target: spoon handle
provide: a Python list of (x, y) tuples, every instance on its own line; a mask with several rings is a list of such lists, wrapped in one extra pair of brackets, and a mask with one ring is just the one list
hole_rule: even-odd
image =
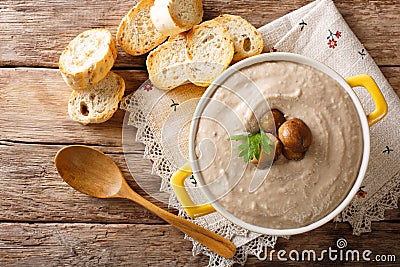
[(131, 189), (125, 181), (125, 185), (122, 186), (120, 191), (117, 193), (116, 197), (120, 197), (129, 199), (135, 202), (153, 213), (172, 225), (173, 226), (202, 244), (219, 255), (226, 258), (231, 258), (235, 255), (236, 251), (236, 247), (232, 242), (225, 238), (213, 232), (199, 226), (198, 225), (184, 219), (166, 211), (155, 205), (141, 196)]

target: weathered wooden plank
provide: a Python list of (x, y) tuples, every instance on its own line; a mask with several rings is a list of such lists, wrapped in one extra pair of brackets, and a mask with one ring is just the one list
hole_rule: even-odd
[(400, 223), (400, 201), (398, 204), (398, 208), (396, 209), (386, 210), (385, 215), (385, 220), (390, 221), (396, 222)]
[[(254, 257), (250, 257), (245, 266), (264, 266), (271, 262), (271, 254), (273, 262), (286, 266), (308, 266), (312, 263), (312, 266), (336, 266), (340, 265), (355, 266), (363, 266), (375, 264), (379, 266), (398, 266), (400, 254), (400, 247), (396, 244), (400, 244), (400, 224), (380, 222), (373, 225), (372, 232), (358, 236), (351, 235), (351, 226), (341, 223), (329, 223), (317, 229), (307, 233), (290, 237), (290, 239), (279, 238), (274, 251), (268, 250), (265, 261), (260, 261)], [(292, 249), (298, 252), (301, 260), (303, 251), (312, 250), (316, 251), (316, 260), (308, 260), (308, 255), (305, 251), (305, 261), (294, 261), (289, 258)], [(374, 257), (378, 255), (384, 255), (387, 260), (389, 255), (395, 255), (395, 261), (380, 262)], [(365, 250), (369, 250), (373, 253), (369, 256), (370, 261), (363, 261), (362, 254)], [(359, 253), (359, 261), (357, 261), (356, 254), (354, 254), (354, 261), (351, 254), (347, 254), (348, 261), (346, 261), (346, 253), (350, 250), (357, 250)], [(337, 241), (342, 238), (346, 240), (347, 245), (340, 250), (337, 246)], [(285, 250), (286, 253), (283, 257), (288, 261), (280, 261), (277, 256), (279, 250)], [(336, 260), (330, 260), (328, 252), (330, 247), (332, 251), (331, 258), (336, 256)], [(327, 250), (322, 257), (320, 252)], [(340, 251), (342, 251), (342, 260), (340, 260)], [(292, 257), (295, 258), (296, 254), (292, 252)]]
[(208, 258), (204, 256), (193, 257), (191, 251), (191, 242), (183, 239), (183, 235), (170, 226), (164, 225), (149, 225), (113, 224), (109, 225), (99, 224), (18, 224), (0, 223), (0, 257), (2, 261), (2, 266), (123, 266), (207, 266)]
[(398, 96), (400, 96), (400, 68), (396, 67), (382, 67), (380, 68), (384, 75), (387, 79), (390, 84)]
[[(123, 111), (118, 111), (108, 122), (101, 124), (86, 126), (81, 125), (73, 121), (69, 118), (67, 106), (68, 100), (71, 90), (63, 81), (58, 71), (51, 69), (40, 69), (19, 68), (15, 69), (0, 69), (0, 140), (7, 140), (37, 142), (47, 142), (78, 143), (97, 144), (121, 146), (121, 129), (124, 113)], [(116, 71), (123, 76), (126, 82), (127, 94), (134, 90), (147, 79), (147, 74), (143, 71)]]
[[(54, 165), (53, 160), (56, 153), (62, 146), (58, 145), (19, 144), (0, 142), (0, 198), (3, 202), (0, 206), (0, 221), (53, 222), (94, 222), (117, 223), (163, 223), (163, 221), (132, 202), (123, 200), (104, 200), (88, 197), (76, 191), (67, 185), (59, 176)], [(131, 186), (142, 195), (157, 205), (167, 210), (168, 194), (159, 192), (161, 181), (159, 177), (151, 174), (151, 161), (143, 159), (143, 148), (139, 143), (136, 147), (132, 147), (129, 156), (130, 166), (134, 166), (131, 171), (135, 179), (133, 179), (129, 170), (121, 147), (98, 147), (104, 152), (110, 156), (118, 165)], [(395, 222), (400, 220), (400, 210), (389, 210), (386, 214), (386, 219)], [(155, 196), (157, 200), (148, 195)], [(176, 210), (168, 209), (172, 212)]]
[[(208, 262), (208, 257), (201, 255), (191, 256), (191, 243), (183, 239), (183, 235), (167, 225), (115, 224), (52, 224), (0, 223), (0, 258), (2, 258), (2, 266), (18, 265), (39, 266), (58, 266), (62, 265), (75, 266), (122, 266), (206, 266)], [(362, 252), (367, 249), (372, 251), (371, 259), (377, 255), (395, 255), (398, 263), (400, 253), (400, 249), (397, 245), (400, 241), (400, 224), (393, 224), (382, 222), (372, 232), (358, 237), (351, 235), (350, 225), (329, 223), (309, 233), (293, 236), (288, 240), (279, 237), (275, 250), (268, 248), (265, 261), (260, 261), (254, 257), (249, 257), (246, 266), (265, 266), (271, 263), (270, 257), (271, 253), (274, 266), (279, 263), (294, 266), (313, 264), (321, 266), (342, 264), (346, 262), (339, 260), (340, 252), (332, 252), (339, 258), (335, 261), (330, 261), (328, 253), (325, 253), (323, 261), (291, 261), (288, 256), (292, 249), (300, 252), (300, 257), (303, 250), (314, 250), (319, 258), (322, 250), (337, 249), (337, 239), (344, 238), (347, 242), (347, 246), (342, 249), (344, 257), (347, 250), (359, 250), (361, 262), (353, 261), (347, 261), (348, 266), (356, 266), (354, 265), (368, 262), (362, 261)], [(285, 250), (288, 261), (280, 262), (277, 258), (278, 250)], [(384, 266), (396, 266), (392, 261)]]
[[(209, 262), (206, 256), (191, 257), (191, 243), (182, 239), (183, 235), (134, 203), (123, 200), (100, 200), (88, 197), (76, 192), (61, 180), (53, 166), (53, 158), (57, 150), (66, 143), (82, 143), (96, 146), (111, 156), (121, 168), (131, 185), (143, 195), (147, 195), (133, 180), (128, 171), (121, 148), (121, 125), (124, 113), (120, 111), (108, 122), (100, 125), (84, 126), (69, 120), (66, 107), (70, 90), (63, 82), (57, 70), (23, 68), (19, 69), (0, 69), (0, 197), (3, 201), (0, 210), (0, 257), (4, 266), (17, 265), (42, 266), (76, 265), (181, 266), (204, 266)], [(136, 1), (90, 1), (59, 1), (53, 0), (21, 1), (3, 0), (0, 4), (0, 66), (33, 66), (56, 67), (59, 55), (68, 42), (79, 32), (94, 27), (106, 27), (114, 33), (121, 18)], [(400, 38), (399, 2), (394, 0), (375, 1), (351, 0), (336, 0), (336, 4), (355, 33), (365, 45), (378, 64), (388, 66), (380, 68), (400, 96), (400, 57), (398, 53)], [(357, 237), (351, 235), (351, 227), (345, 223), (336, 224), (330, 223), (309, 233), (293, 237), (289, 240), (279, 239), (276, 250), (284, 249), (288, 252), (292, 249), (314, 249), (320, 251), (336, 245), (336, 240), (341, 237), (346, 238), (350, 249), (370, 249), (376, 254), (395, 254), (400, 257), (399, 246), (400, 214), (398, 209), (386, 212), (386, 222), (372, 223), (373, 232)], [(205, 5), (205, 19), (210, 19), (221, 13), (240, 14), (258, 27), (311, 1), (307, 0), (279, 1), (230, 1), (206, 0)], [(137, 163), (133, 172), (135, 176), (150, 177), (151, 162), (142, 159), (143, 146), (138, 144), (130, 148), (130, 154)], [(127, 92), (132, 92), (148, 77), (144, 71), (117, 71), (123, 75), (127, 83)], [(144, 67), (144, 57), (132, 57), (120, 52), (117, 67)], [(154, 191), (158, 191), (157, 176), (144, 185)], [(265, 266), (269, 261), (260, 262), (251, 257), (246, 266)], [(324, 261), (322, 266), (340, 263)], [(165, 204), (150, 199), (165, 209)], [(285, 264), (298, 266), (299, 262), (289, 262)]]
[[(0, 221), (35, 221), (50, 222), (54, 221), (73, 222), (101, 222), (134, 223), (164, 223), (159, 218), (131, 201), (112, 199), (108, 200), (92, 198), (76, 191), (64, 182), (58, 174), (53, 162), (55, 154), (63, 146), (57, 145), (47, 145), (17, 144), (0, 142), (0, 197), (1, 201), (0, 210)], [(160, 186), (160, 178), (151, 174), (151, 162), (143, 159), (143, 147), (139, 145), (130, 151), (129, 157), (136, 167), (132, 171), (133, 175), (141, 181), (140, 185), (150, 193), (158, 193)], [(99, 148), (111, 157), (118, 165), (131, 186), (139, 193), (157, 205), (167, 210), (167, 205), (148, 196), (137, 184), (131, 176), (122, 153), (122, 148), (104, 147)], [(166, 194), (164, 199), (168, 200), (168, 195)], [(169, 211), (175, 212), (174, 208)]]
[[(67, 111), (67, 102), (71, 89), (66, 86), (57, 70), (34, 68), (2, 68), (0, 72), (0, 140), (10, 140), (22, 142), (59, 143), (81, 143), (110, 146), (121, 146), (121, 128), (124, 112), (119, 110), (106, 124), (84, 126), (70, 120)], [(122, 70), (117, 72), (123, 76), (127, 84), (126, 94), (134, 91), (141, 83), (147, 79), (147, 74), (143, 71)], [(400, 67), (381, 67), (383, 72), (396, 91), (400, 93)]]
[[(398, 51), (400, 46), (400, 18), (399, 14), (400, 6), (400, 2), (396, 0), (370, 1), (360, 1), (359, 3), (355, 3), (355, 1), (337, 1), (333, 0), (349, 25), (350, 27), (373, 58), (374, 58), (378, 65), (399, 65), (400, 61), (400, 57), (396, 51)], [(398, 28), (390, 32), (384, 29), (386, 28), (393, 28)]]
[[(51, 0), (23, 1), (7, 0), (0, 2), (0, 37), (0, 66), (46, 66), (56, 67), (59, 55), (71, 39), (84, 30), (96, 27), (105, 27), (115, 34), (120, 21), (136, 1), (92, 1), (88, 0), (80, 1), (59, 1)], [(375, 1), (355, 0), (336, 0), (335, 3), (344, 16), (346, 20), (379, 65), (400, 65), (400, 57), (398, 50), (400, 39), (400, 20), (397, 12), (400, 8), (399, 2), (395, 0)], [(243, 16), (257, 27), (276, 19), (310, 2), (309, 0), (280, 1), (278, 5), (275, 1), (267, 1), (259, 0), (247, 1), (233, 0), (228, 2), (216, 0), (204, 0), (205, 19), (210, 19), (222, 13), (229, 13)], [(144, 67), (144, 56), (132, 57), (120, 51), (116, 66), (135, 67)]]
[[(1, 52), (0, 53), (0, 65), (25, 66), (57, 66), (58, 59), (62, 51), (72, 39), (79, 33), (91, 28), (103, 27), (111, 31), (114, 36), (121, 19), (137, 1), (93, 1), (89, 0), (81, 1), (59, 1), (55, 0), (49, 1), (44, 0), (36, 1), (10, 1), (0, 1), (0, 34), (6, 34), (0, 41)], [(120, 50), (118, 61), (118, 66), (144, 66), (144, 61), (145, 57), (132, 57)]]

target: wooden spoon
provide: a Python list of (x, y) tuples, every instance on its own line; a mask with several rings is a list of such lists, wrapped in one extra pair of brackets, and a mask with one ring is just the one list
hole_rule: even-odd
[(145, 199), (130, 188), (123, 176), (120, 170), (113, 160), (100, 151), (86, 146), (76, 145), (62, 148), (55, 157), (55, 164), (58, 171), (63, 180), (75, 189), (90, 196), (100, 198), (123, 198), (130, 199), (158, 216), (175, 227), (221, 256), (227, 258), (232, 258), (236, 252), (236, 248), (232, 242), (215, 233), (205, 229), (195, 224), (166, 211), (162, 209)]

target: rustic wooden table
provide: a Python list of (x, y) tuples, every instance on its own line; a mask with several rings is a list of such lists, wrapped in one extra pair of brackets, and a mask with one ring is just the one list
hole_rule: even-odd
[[(64, 83), (57, 68), (58, 57), (70, 40), (80, 32), (95, 27), (105, 27), (115, 34), (120, 20), (136, 1), (46, 0), (27, 1), (1, 0), (0, 5), (0, 196), (0, 256), (3, 265), (24, 265), (35, 266), (68, 265), (195, 266), (207, 266), (208, 256), (192, 256), (190, 242), (183, 239), (183, 235), (149, 212), (134, 204), (124, 200), (101, 200), (88, 197), (77, 192), (64, 183), (57, 173), (53, 163), (54, 154), (62, 147), (71, 144), (86, 144), (102, 150), (116, 161), (133, 187), (155, 203), (167, 209), (166, 205), (148, 197), (135, 183), (126, 166), (121, 146), (121, 129), (124, 112), (119, 110), (110, 121), (99, 125), (83, 126), (70, 120), (67, 113), (67, 101), (71, 91)], [(400, 6), (398, 1), (336, 0), (336, 4), (355, 33), (366, 47), (394, 88), (400, 96)], [(338, 238), (346, 238), (349, 248), (362, 250), (369, 249), (381, 254), (395, 254), (400, 262), (400, 213), (397, 209), (386, 212), (384, 221), (372, 223), (372, 232), (359, 237), (353, 236), (351, 227), (346, 223), (329, 223), (314, 231), (293, 237), (289, 240), (279, 238), (276, 250), (307, 249), (322, 250), (335, 245)], [(256, 26), (260, 26), (306, 4), (310, 0), (270, 1), (257, 0), (249, 1), (230, 1), (204, 0), (205, 19), (210, 19), (222, 13), (240, 14)], [(120, 52), (114, 69), (124, 77), (127, 83), (127, 94), (132, 92), (147, 78), (144, 62), (145, 56), (133, 57)], [(143, 145), (137, 145), (132, 153), (138, 158), (137, 173), (149, 168), (151, 163), (142, 159)], [(266, 264), (250, 257), (247, 266), (260, 266)]]

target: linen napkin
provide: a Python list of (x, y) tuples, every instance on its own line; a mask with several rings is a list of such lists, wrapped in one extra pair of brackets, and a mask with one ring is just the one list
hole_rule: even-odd
[[(317, 60), (331, 67), (343, 77), (348, 77), (365, 73), (373, 77), (380, 88), (388, 104), (389, 112), (383, 120), (371, 127), (371, 149), (370, 160), (366, 175), (362, 185), (351, 203), (335, 220), (339, 222), (349, 222), (352, 226), (355, 235), (371, 231), (371, 222), (383, 219), (385, 209), (396, 208), (400, 190), (400, 166), (398, 162), (400, 146), (397, 141), (400, 137), (400, 129), (396, 126), (400, 120), (400, 101), (372, 58), (351, 30), (331, 0), (318, 0), (303, 7), (259, 28), (264, 40), (264, 52), (272, 52), (276, 51), (297, 53)], [(170, 194), (169, 204), (179, 210), (179, 215), (232, 240), (238, 248), (235, 257), (231, 259), (224, 259), (193, 240), (193, 254), (203, 253), (210, 257), (209, 266), (230, 266), (236, 263), (244, 265), (248, 255), (254, 255), (261, 260), (265, 259), (264, 251), (268, 247), (274, 247), (278, 237), (262, 235), (248, 231), (231, 223), (216, 213), (195, 219), (187, 218), (169, 185), (170, 176), (187, 161), (188, 134), (190, 122), (199, 99), (205, 89), (192, 90), (185, 86), (167, 92), (157, 89), (148, 80), (133, 94), (123, 100), (121, 108), (128, 110), (126, 124), (138, 128), (136, 139), (146, 145), (144, 157), (153, 160), (153, 172), (161, 177), (161, 190)], [(367, 113), (373, 110), (374, 106), (371, 96), (363, 89), (355, 91)], [(206, 202), (201, 193), (197, 191), (195, 177), (186, 180), (191, 195), (197, 204)]]

